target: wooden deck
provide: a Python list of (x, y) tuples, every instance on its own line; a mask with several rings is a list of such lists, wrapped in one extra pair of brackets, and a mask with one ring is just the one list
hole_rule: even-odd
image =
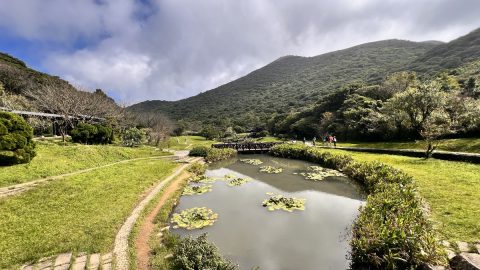
[(284, 143), (282, 142), (251, 142), (249, 143), (222, 143), (214, 144), (213, 143), (212, 148), (229, 148), (237, 150), (237, 152), (242, 153), (261, 153), (268, 152), (273, 146)]

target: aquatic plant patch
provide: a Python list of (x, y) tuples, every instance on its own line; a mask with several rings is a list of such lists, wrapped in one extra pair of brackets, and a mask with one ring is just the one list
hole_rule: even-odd
[(230, 180), (228, 184), (228, 185), (233, 187), (234, 186), (240, 186), (250, 181), (250, 179), (242, 178), (237, 178)]
[(328, 177), (341, 176), (345, 176), (344, 174), (336, 170), (325, 168), (318, 166), (311, 166), (308, 168), (310, 172), (303, 172), (299, 174), (303, 176), (307, 179), (315, 181), (319, 181), (323, 180)]
[(304, 210), (305, 208), (305, 203), (306, 199), (302, 199), (291, 197), (286, 197), (282, 195), (276, 195), (272, 193), (267, 193), (267, 195), (270, 195), (270, 198), (264, 200), (262, 205), (268, 209), (270, 211), (278, 210), (279, 209), (291, 212), (294, 210)]
[(212, 191), (212, 185), (193, 185), (195, 186), (190, 185), (188, 186), (186, 186), (182, 194), (183, 195), (198, 195), (206, 193)]
[(283, 170), (283, 168), (270, 166), (264, 166), (260, 167), (260, 172), (265, 172), (271, 174), (277, 174), (282, 172)]
[(263, 164), (263, 162), (261, 160), (257, 159), (241, 159), (240, 161), (251, 165), (255, 165), (255, 166)]
[(212, 226), (218, 217), (218, 214), (209, 209), (205, 207), (196, 207), (192, 208), (181, 211), (183, 212), (173, 214), (171, 221), (176, 224), (172, 228), (184, 228), (188, 230), (199, 229), (208, 226)]
[(204, 175), (196, 175), (190, 178), (189, 179), (190, 182), (206, 184), (214, 183), (216, 180), (215, 178), (211, 178)]

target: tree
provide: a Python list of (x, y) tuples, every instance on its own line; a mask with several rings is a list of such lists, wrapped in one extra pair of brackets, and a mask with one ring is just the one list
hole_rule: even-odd
[(123, 135), (123, 144), (126, 146), (130, 147), (134, 147), (138, 146), (142, 144), (145, 138), (145, 131), (141, 130), (134, 127), (126, 130)]
[(11, 113), (4, 112), (0, 112), (0, 165), (9, 165), (21, 163), (28, 163), (35, 155), (35, 144), (33, 141), (33, 130), (22, 117)]
[(147, 128), (148, 138), (148, 143), (153, 145), (158, 146), (160, 142), (168, 139), (171, 132), (173, 131), (174, 125), (172, 121), (169, 118), (162, 114), (149, 112), (150, 113), (143, 113), (137, 115), (138, 122), (137, 123), (141, 126)]
[(218, 137), (219, 135), (219, 131), (215, 129), (212, 125), (205, 125), (201, 131), (200, 130), (200, 135), (204, 137), (208, 140), (212, 140)]
[(453, 132), (452, 125), (448, 116), (445, 111), (439, 110), (433, 113), (423, 124), (422, 131), (421, 129), (420, 133), (426, 144), (426, 148), (425, 157), (427, 159), (431, 157), (434, 151), (438, 145), (438, 138), (445, 135)]

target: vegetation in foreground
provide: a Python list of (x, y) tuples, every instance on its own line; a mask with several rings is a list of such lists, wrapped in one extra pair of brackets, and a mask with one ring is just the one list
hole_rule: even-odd
[(0, 112), (0, 166), (31, 162), (30, 161), (35, 155), (35, 144), (33, 141), (33, 130), (26, 122), (23, 118), (14, 114), (5, 112)]
[(439, 232), (446, 239), (453, 241), (466, 241), (472, 243), (479, 240), (480, 232), (480, 225), (479, 218), (477, 213), (480, 213), (480, 205), (476, 203), (480, 195), (480, 165), (461, 162), (437, 160), (436, 159), (428, 160), (417, 158), (401, 156), (354, 152), (350, 152), (332, 149), (327, 151), (336, 154), (347, 154), (359, 161), (366, 161), (370, 162), (377, 161), (388, 164), (405, 172), (414, 178), (420, 194), (425, 198), (428, 203), (431, 215)]
[(425, 264), (442, 265), (446, 263), (441, 245), (433, 228), (423, 209), (423, 202), (418, 195), (412, 178), (403, 172), (378, 162), (364, 162), (354, 161), (350, 156), (337, 154), (301, 145), (280, 145), (271, 149), (271, 153), (276, 156), (306, 160), (318, 163), (330, 168), (340, 170), (363, 185), (369, 194), (366, 203), (360, 210), (359, 216), (355, 221), (352, 229), (353, 233), (351, 241), (351, 266), (355, 269), (417, 269)]
[(101, 252), (110, 251), (118, 229), (138, 201), (139, 195), (163, 177), (169, 174), (176, 165), (166, 160), (133, 161), (129, 166), (117, 165), (99, 170), (73, 176), (38, 187), (21, 195), (0, 201), (0, 255), (0, 268), (10, 267), (17, 264), (66, 251)]
[(47, 141), (37, 141), (37, 156), (28, 164), (22, 164), (6, 167), (0, 167), (0, 186), (7, 186), (47, 177), (68, 173), (88, 168), (95, 167), (119, 161), (136, 158), (160, 156), (168, 154), (154, 149), (154, 148), (146, 146), (135, 148), (131, 148), (109, 145), (86, 145), (69, 143), (65, 145)]
[[(480, 153), (480, 138), (460, 138), (458, 139), (443, 139), (438, 141), (437, 149), (439, 150), (457, 152), (461, 152)], [(427, 147), (424, 141), (414, 141), (412, 142), (350, 142), (341, 142), (337, 144), (338, 146), (349, 147), (359, 147), (374, 148), (397, 149), (414, 149), (423, 150)]]

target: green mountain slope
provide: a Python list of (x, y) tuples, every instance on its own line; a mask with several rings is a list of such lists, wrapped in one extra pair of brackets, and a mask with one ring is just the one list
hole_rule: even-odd
[(129, 107), (132, 111), (141, 112), (152, 111), (163, 112), (175, 119), (223, 121), (230, 118), (240, 126), (244, 122), (244, 113), (252, 112), (261, 119), (266, 119), (271, 113), (281, 113), (299, 109), (314, 103), (327, 93), (334, 91), (340, 86), (350, 82), (359, 81), (373, 82), (379, 81), (388, 73), (401, 69), (438, 44), (434, 42), (414, 42), (399, 40), (388, 40), (369, 43), (313, 57), (285, 56), (245, 76), (217, 88), (183, 100), (173, 102), (161, 101), (146, 101)]
[(441, 70), (455, 68), (476, 60), (480, 59), (480, 27), (466, 35), (447, 43), (436, 46), (414, 61), (408, 66), (408, 69), (422, 73), (433, 74)]

